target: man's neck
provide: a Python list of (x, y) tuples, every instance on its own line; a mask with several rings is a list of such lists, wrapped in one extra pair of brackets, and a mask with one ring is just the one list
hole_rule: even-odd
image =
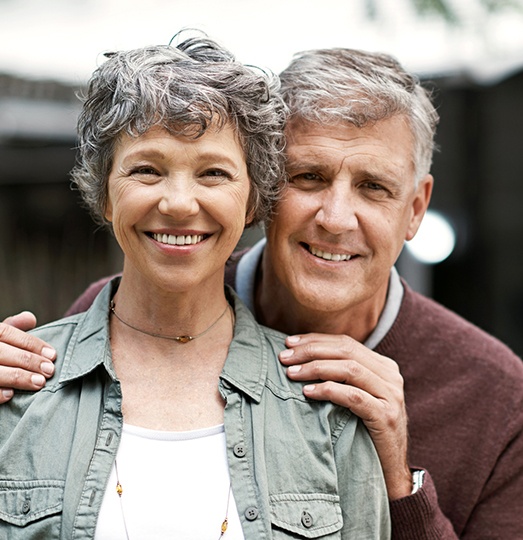
[(366, 306), (355, 306), (342, 312), (320, 311), (301, 305), (288, 290), (279, 281), (274, 272), (265, 251), (256, 273), (255, 283), (254, 304), (255, 315), (258, 321), (266, 326), (288, 334), (293, 334), (313, 332), (336, 334), (346, 334), (361, 342), (366, 340), (376, 327), (385, 303), (385, 294), (382, 302), (378, 306), (371, 310)]

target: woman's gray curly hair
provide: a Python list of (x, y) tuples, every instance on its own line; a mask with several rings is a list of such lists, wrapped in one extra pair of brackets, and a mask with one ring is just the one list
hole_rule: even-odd
[(209, 127), (231, 125), (236, 132), (244, 153), (251, 184), (247, 213), (253, 216), (252, 224), (269, 219), (285, 180), (283, 150), (284, 144), (283, 129), (286, 116), (286, 108), (279, 94), (279, 79), (275, 76), (237, 62), (231, 53), (204, 35), (185, 39), (176, 46), (154, 46), (123, 52), (110, 53), (107, 60), (95, 70), (88, 84), (82, 110), (78, 122), (79, 147), (77, 164), (71, 174), (74, 182), (97, 223), (107, 224), (104, 215), (107, 202), (107, 184), (113, 161), (115, 146), (121, 135), (139, 136), (154, 126), (161, 126), (173, 134), (194, 137), (201, 137)]
[(289, 66), (280, 74), (282, 95), (289, 109), (290, 116), (313, 122), (330, 124), (344, 122), (360, 127), (400, 114), (408, 118), (414, 139), (414, 152), (413, 159), (417, 182), (431, 170), (435, 131), (439, 118), (427, 92), (416, 77), (410, 74), (391, 56), (380, 53), (373, 53), (350, 49), (335, 48), (308, 51), (297, 54)]

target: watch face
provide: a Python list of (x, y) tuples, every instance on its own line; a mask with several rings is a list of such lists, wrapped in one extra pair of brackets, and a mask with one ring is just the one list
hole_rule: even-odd
[(416, 470), (412, 472), (412, 476), (413, 484), (412, 495), (414, 494), (422, 487), (425, 471), (421, 470)]

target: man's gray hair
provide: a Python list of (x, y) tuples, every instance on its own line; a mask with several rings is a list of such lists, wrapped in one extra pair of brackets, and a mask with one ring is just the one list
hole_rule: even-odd
[(391, 56), (379, 53), (372, 53), (350, 49), (334, 48), (332, 49), (305, 51), (296, 55), (290, 65), (280, 74), (282, 95), (290, 111), (290, 118), (297, 117), (311, 122), (333, 124), (341, 121), (360, 127), (397, 115), (405, 115), (409, 121), (414, 140), (414, 165), (417, 182), (430, 171), (434, 149), (434, 135), (439, 118), (426, 90), (421, 85), (417, 77), (409, 73)]
[(284, 183), (283, 129), (286, 117), (286, 108), (279, 94), (279, 79), (258, 69), (245, 66), (236, 60), (231, 53), (205, 36), (186, 38), (176, 46), (156, 46), (107, 54), (108, 58), (93, 74), (88, 84), (82, 110), (78, 122), (79, 147), (77, 164), (72, 173), (72, 178), (96, 221), (107, 224), (104, 216), (107, 200), (107, 182), (112, 167), (115, 147), (121, 135), (139, 136), (154, 126), (161, 126), (173, 134), (196, 138), (202, 136), (209, 127), (232, 126), (244, 151), (251, 187), (248, 208), (256, 223), (269, 217)]

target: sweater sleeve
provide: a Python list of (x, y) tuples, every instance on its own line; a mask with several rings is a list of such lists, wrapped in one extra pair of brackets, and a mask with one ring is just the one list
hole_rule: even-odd
[(439, 506), (436, 490), (432, 479), (429, 473), (425, 471), (423, 486), (413, 495), (396, 500), (390, 502), (392, 533), (392, 540), (449, 540), (458, 539), (450, 522), (444, 515)]
[(101, 279), (91, 284), (74, 302), (69, 308), (65, 314), (65, 316), (68, 316), (87, 311), (93, 302), (95, 298), (102, 289), (114, 276), (110, 276)]

